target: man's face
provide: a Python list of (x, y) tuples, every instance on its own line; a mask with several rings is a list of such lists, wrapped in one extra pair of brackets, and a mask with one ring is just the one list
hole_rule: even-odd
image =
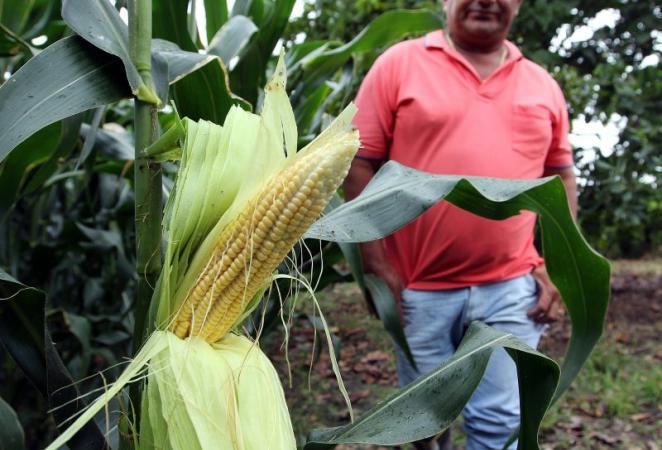
[(448, 27), (452, 35), (457, 39), (478, 44), (481, 41), (489, 41), (505, 39), (513, 19), (523, 0), (444, 0), (444, 5), (448, 21)]

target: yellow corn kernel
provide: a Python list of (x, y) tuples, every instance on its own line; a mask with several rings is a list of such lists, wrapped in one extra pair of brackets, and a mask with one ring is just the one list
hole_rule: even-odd
[(259, 291), (276, 268), (303, 233), (319, 216), (347, 172), (356, 149), (356, 134), (350, 133), (351, 138), (335, 146), (326, 145), (300, 153), (293, 162), (273, 177), (265, 187), (222, 232), (209, 262), (190, 290), (180, 308), (171, 329), (178, 337), (200, 336), (209, 342), (215, 342), (226, 334), (233, 326), (244, 310), (246, 305)]

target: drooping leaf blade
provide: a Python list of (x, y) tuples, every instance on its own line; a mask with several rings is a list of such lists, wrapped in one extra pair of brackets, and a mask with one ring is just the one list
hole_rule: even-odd
[(61, 123), (54, 123), (36, 133), (17, 147), (17, 151), (9, 155), (0, 169), (0, 222), (6, 219), (6, 213), (14, 202), (21, 187), (25, 183), (29, 173), (34, 168), (48, 160), (49, 155), (57, 144), (60, 136)]
[(528, 210), (537, 213), (542, 237), (543, 254), (549, 275), (561, 294), (572, 321), (572, 336), (564, 359), (559, 387), (554, 400), (563, 394), (577, 374), (602, 334), (610, 292), (610, 263), (592, 249), (582, 236), (572, 218), (562, 183), (558, 177), (527, 180), (513, 180), (447, 175), (436, 175), (417, 171), (391, 161), (382, 167), (360, 196), (338, 208), (314, 224), (305, 236), (331, 241), (362, 242), (380, 239), (413, 220), (437, 202), (444, 199), (472, 213), (495, 220), (502, 220)]
[[(60, 407), (52, 411), (58, 424), (64, 422), (84, 408), (85, 404), (55, 348), (47, 328), (45, 318), (45, 293), (36, 289), (24, 285), (0, 268), (0, 324), (0, 341), (23, 372), (48, 401), (51, 408)], [(72, 450), (80, 450), (92, 448), (107, 449), (107, 444), (101, 432), (94, 423), (87, 423), (68, 444)]]
[[(132, 95), (126, 79), (121, 61), (108, 53), (101, 51), (77, 36), (60, 40), (33, 58), (0, 87), (0, 163), (10, 151), (38, 130), (54, 122), (90, 109), (107, 105)], [(153, 60), (162, 62), (161, 75), (155, 71), (155, 80), (164, 99), (169, 83), (176, 82), (209, 62), (218, 61), (216, 57), (183, 51), (174, 44), (166, 41), (153, 40)], [(214, 86), (223, 86), (213, 92), (228, 91), (225, 78), (215, 80)], [(211, 99), (213, 105), (220, 104), (229, 109), (227, 96)]]
[(115, 57), (99, 50), (79, 37), (73, 36), (56, 42), (30, 60), (0, 87), (0, 163), (11, 150), (38, 130), (54, 122), (87, 110), (112, 103), (130, 95), (130, 89), (125, 80), (121, 61)]
[(96, 140), (97, 133), (99, 129), (106, 109), (102, 107), (95, 110), (89, 127), (85, 136), (84, 143), (74, 170), (76, 170), (90, 155)]
[(165, 62), (167, 70), (167, 82), (170, 84), (177, 82), (191, 73), (214, 60), (213, 56), (181, 50), (177, 45), (169, 41), (155, 38), (152, 42), (152, 50), (153, 58), (161, 59)]
[(479, 322), (473, 322), (467, 331), (456, 353), (436, 370), (414, 382), (377, 405), (353, 423), (339, 427), (312, 431), (305, 441), (304, 450), (328, 450), (341, 443), (354, 443), (384, 445), (396, 445), (414, 441), (431, 436), (448, 427), (461, 412), (481, 380), (490, 356), (495, 349), (502, 347), (506, 349), (517, 365), (521, 407), (521, 429), (519, 449), (538, 449), (537, 435), (540, 423), (552, 399), (559, 377), (559, 366), (551, 359), (527, 346), (511, 334), (504, 333)]
[(57, 168), (61, 157), (69, 153), (74, 149), (83, 115), (79, 114), (48, 126), (40, 130), (18, 146), (0, 166), (0, 260), (10, 261), (10, 249), (15, 242), (10, 237), (9, 215), (21, 195), (33, 192), (41, 187)]
[[(84, 39), (101, 50), (116, 56), (122, 60), (127, 78), (133, 94), (138, 96), (147, 89), (138, 70), (131, 59), (128, 38), (128, 27), (122, 20), (114, 6), (107, 0), (90, 1), (86, 0), (63, 0), (62, 7), (62, 16), (68, 26)], [(148, 101), (147, 97), (142, 99)]]
[(210, 42), (206, 52), (220, 57), (225, 66), (229, 66), (230, 61), (241, 52), (251, 38), (258, 30), (257, 26), (248, 17), (237, 15), (228, 20), (218, 31)]
[(83, 118), (83, 113), (82, 113), (63, 119), (60, 123), (60, 132), (58, 144), (54, 149), (51, 149), (48, 161), (41, 165), (34, 175), (30, 177), (29, 181), (25, 187), (24, 192), (31, 193), (41, 188), (47, 179), (52, 176), (57, 169), (60, 163), (60, 158), (66, 157), (70, 153), (75, 150), (80, 130), (82, 126)]
[(45, 300), (43, 294), (38, 290), (22, 285), (0, 268), (0, 297), (4, 300), (0, 301), (0, 320), (2, 324), (0, 328), (0, 338), (8, 352), (31, 381), (42, 393), (46, 393), (47, 380), (44, 359), (44, 345), (42, 328), (44, 324), (44, 304)]
[[(128, 27), (122, 20), (114, 6), (108, 0), (91, 1), (83, 0), (66, 0), (63, 5), (62, 14), (67, 24), (81, 36), (96, 47), (120, 58), (124, 66), (127, 79), (134, 95), (146, 101), (155, 102), (151, 88), (144, 85), (142, 78), (132, 61), (129, 50)], [(180, 79), (211, 61), (211, 57), (196, 52), (189, 35), (187, 35), (191, 45), (186, 47), (191, 51), (184, 51), (174, 43), (157, 39), (152, 42), (152, 72), (157, 95), (163, 104), (167, 99), (168, 85)]]
[[(134, 149), (133, 136), (129, 133), (125, 131), (100, 129), (97, 134), (97, 138), (95, 144), (95, 148), (99, 150), (105, 157), (112, 159), (123, 161), (133, 160), (134, 156)], [(86, 133), (89, 129), (89, 125), (83, 124), (81, 128), (81, 133)]]
[[(402, 349), (412, 366), (417, 367), (406, 338), (396, 302), (389, 288), (383, 280), (371, 274), (364, 274), (359, 246), (355, 243), (345, 242), (336, 243), (350, 268), (352, 277), (362, 291), (368, 307), (380, 320), (396, 345)], [(342, 204), (340, 197), (336, 194), (328, 204), (324, 214), (328, 214)], [(329, 264), (335, 264), (332, 260)], [(328, 258), (324, 258), (325, 263)]]
[(0, 448), (3, 450), (25, 450), (25, 438), (23, 430), (16, 414), (9, 404), (0, 397), (0, 423), (3, 425), (0, 428)]
[[(232, 105), (238, 104), (245, 108), (251, 107), (240, 99), (232, 95), (230, 90), (228, 74), (220, 58), (209, 55), (201, 55), (210, 58), (209, 62), (174, 84), (172, 88), (172, 93), (179, 113), (194, 120), (203, 119), (212, 121), (216, 123), (223, 123), (225, 116)], [(186, 16), (187, 17), (188, 0), (174, 0), (166, 2), (154, 2), (153, 7), (153, 32), (155, 37), (173, 42), (183, 50), (196, 53), (198, 49), (188, 33)]]

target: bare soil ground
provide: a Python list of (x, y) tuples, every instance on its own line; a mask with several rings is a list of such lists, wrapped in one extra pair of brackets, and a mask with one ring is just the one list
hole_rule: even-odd
[[(645, 264), (616, 263), (612, 286), (612, 296), (604, 337), (570, 390), (546, 417), (541, 434), (541, 446), (545, 449), (625, 449), (658, 450), (662, 441), (662, 316), (662, 261), (653, 261)], [(390, 339), (377, 320), (370, 317), (359, 291), (353, 284), (335, 286), (321, 295), (320, 300), (332, 330), (340, 340), (340, 367), (357, 416), (398, 389)], [(325, 344), (307, 320), (299, 320), (292, 329), (286, 358), (281, 346), (282, 332), (271, 333), (263, 342), (285, 381), (291, 373), (291, 387), (285, 388), (296, 431), (301, 436), (313, 428), (341, 425), (350, 419), (336, 384)], [(562, 356), (569, 337), (569, 325), (566, 319), (550, 327), (541, 345), (542, 351), (558, 360)], [(462, 448), (463, 437), (460, 424), (453, 426), (455, 448)], [(379, 447), (361, 446), (338, 446), (344, 450), (375, 450)]]

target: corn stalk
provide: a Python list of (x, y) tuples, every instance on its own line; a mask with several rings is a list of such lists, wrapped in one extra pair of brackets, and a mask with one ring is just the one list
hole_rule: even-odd
[[(136, 268), (138, 275), (136, 299), (134, 310), (134, 328), (133, 343), (134, 353), (140, 348), (144, 339), (147, 313), (155, 284), (161, 269), (161, 258), (162, 174), (160, 164), (148, 158), (143, 151), (157, 138), (157, 105), (135, 98), (134, 124), (135, 128), (135, 159), (134, 163), (135, 207)], [(129, 43), (131, 59), (138, 70), (143, 83), (149, 90), (153, 86), (151, 68), (152, 0), (129, 0)], [(135, 417), (139, 417), (140, 395), (140, 384), (136, 383), (131, 386), (130, 397), (133, 408), (136, 413)]]
[[(161, 266), (160, 245), (161, 241), (162, 189), (162, 177), (160, 164), (148, 158), (143, 151), (157, 138), (156, 105), (136, 98), (135, 103), (135, 160), (134, 169), (135, 191), (135, 218), (137, 270), (139, 276), (135, 312), (134, 348), (140, 347), (144, 338), (145, 319), (151, 297)], [(132, 60), (138, 69), (144, 84), (148, 87), (152, 85), (150, 49), (151, 45), (151, 0), (132, 0), (129, 4), (129, 41)]]

